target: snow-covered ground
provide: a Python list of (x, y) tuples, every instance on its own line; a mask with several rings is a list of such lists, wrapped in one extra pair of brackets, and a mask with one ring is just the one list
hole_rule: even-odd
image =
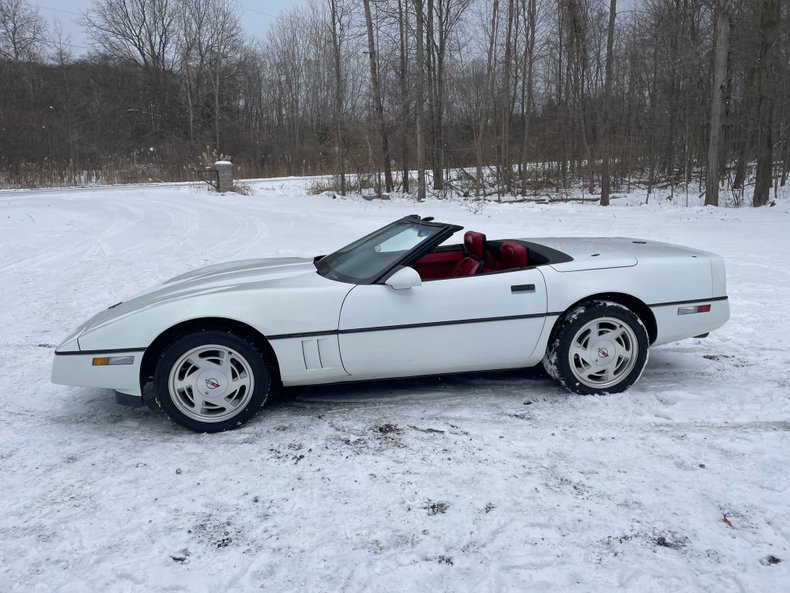
[[(189, 185), (0, 192), (0, 361), (0, 589), (1, 593), (219, 591), (321, 592), (434, 591), (610, 591), (616, 588), (639, 592), (722, 591), (787, 592), (790, 582), (790, 195), (763, 209), (681, 208), (658, 198), (641, 207), (644, 196), (616, 199), (608, 210), (588, 204), (490, 204), (483, 209), (456, 201), (369, 201), (307, 195), (308, 179), (253, 182), (254, 196), (219, 196)], [(291, 399), (273, 403), (239, 431), (201, 436), (176, 427), (158, 412), (117, 406), (108, 390), (55, 386), (48, 381), (54, 346), (77, 324), (96, 311), (188, 269), (225, 260), (272, 255), (314, 255), (339, 246), (409, 212), (430, 215), (488, 233), (489, 237), (565, 235), (636, 236), (679, 243), (723, 254), (727, 264), (732, 320), (709, 337), (655, 348), (641, 381), (627, 393), (605, 397), (576, 397), (529, 371), (302, 389)]]

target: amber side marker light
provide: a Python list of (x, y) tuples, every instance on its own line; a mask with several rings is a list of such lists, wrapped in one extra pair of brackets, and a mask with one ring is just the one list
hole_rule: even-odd
[(134, 360), (134, 356), (118, 356), (114, 357), (94, 357), (92, 360), (92, 366), (108, 366), (125, 365), (129, 365), (133, 364)]
[(677, 313), (679, 315), (691, 314), (698, 313), (705, 313), (710, 312), (711, 308), (711, 304), (703, 304), (705, 305), (687, 306), (679, 307)]

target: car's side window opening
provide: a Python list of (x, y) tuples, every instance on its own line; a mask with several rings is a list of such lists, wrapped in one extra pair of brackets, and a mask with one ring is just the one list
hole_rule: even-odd
[(485, 234), (474, 231), (466, 231), (463, 245), (440, 247), (420, 258), (413, 265), (424, 281), (444, 279), (523, 269), (529, 265), (528, 248), (515, 241), (487, 241)]
[[(540, 244), (522, 240), (484, 240), (483, 265), (473, 275), (479, 275), (514, 271), (554, 263), (572, 261), (568, 255)], [(456, 244), (439, 247), (415, 261), (412, 265), (418, 272), (424, 281), (458, 278), (464, 275), (456, 273), (458, 265), (469, 253), (466, 244)]]
[(424, 281), (457, 278), (476, 275), (510, 272), (551, 263), (571, 261), (569, 256), (547, 246), (519, 239), (489, 241), (483, 233), (470, 230), (465, 233), (463, 245), (440, 245), (443, 241), (463, 227), (450, 225), (412, 215), (390, 224), (328, 255), (313, 259), (317, 272), (328, 279), (352, 284), (369, 284), (382, 281), (399, 266), (412, 266)]

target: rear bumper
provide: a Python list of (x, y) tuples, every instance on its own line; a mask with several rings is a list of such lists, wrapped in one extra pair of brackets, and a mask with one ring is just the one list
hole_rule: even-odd
[(118, 351), (65, 352), (56, 352), (53, 364), (51, 379), (53, 383), (74, 386), (107, 388), (132, 396), (141, 397), (140, 371), (144, 350), (125, 351), (119, 356), (132, 359), (128, 364), (97, 366), (92, 365), (95, 357), (119, 357)]
[[(727, 297), (720, 297), (707, 300), (700, 300), (654, 305), (650, 307), (656, 319), (657, 325), (657, 337), (653, 345), (657, 345), (706, 334), (724, 325), (730, 316), (729, 302)], [(694, 305), (705, 305), (710, 304), (710, 311), (691, 314), (679, 314), (680, 309)]]

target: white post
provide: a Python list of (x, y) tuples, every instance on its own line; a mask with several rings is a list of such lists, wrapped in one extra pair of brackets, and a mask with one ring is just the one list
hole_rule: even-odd
[(217, 161), (214, 163), (214, 167), (217, 172), (217, 180), (218, 178), (217, 189), (218, 192), (229, 192), (233, 190), (233, 166), (231, 162), (222, 160), (224, 161)]

